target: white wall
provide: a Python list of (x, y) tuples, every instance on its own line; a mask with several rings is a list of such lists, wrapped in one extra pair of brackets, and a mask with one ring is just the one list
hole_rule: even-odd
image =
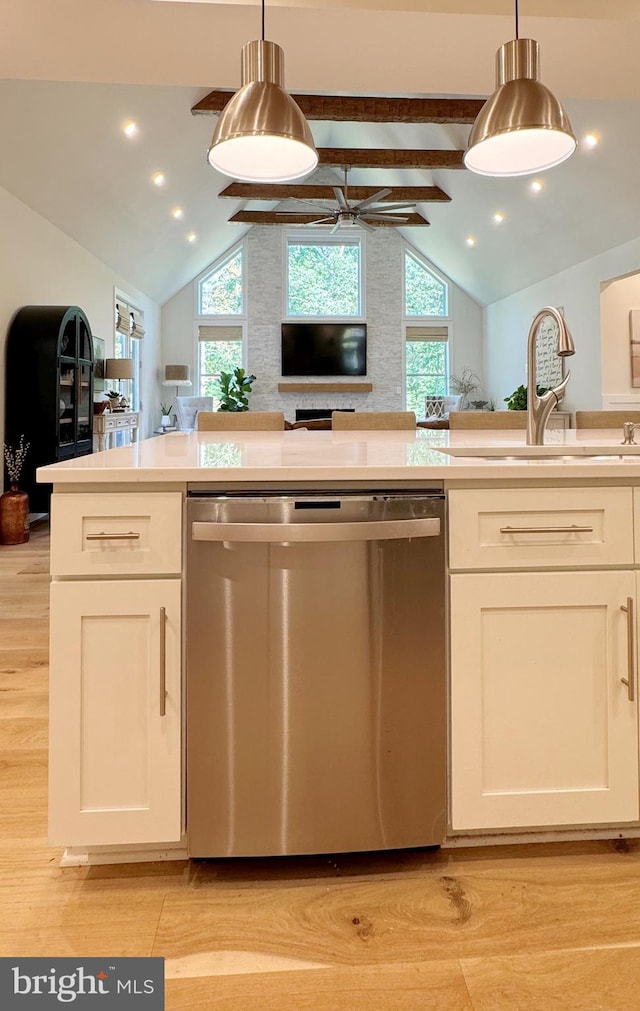
[(566, 320), (576, 345), (576, 355), (565, 363), (572, 372), (563, 406), (565, 410), (596, 410), (602, 408), (602, 395), (626, 392), (630, 387), (630, 374), (628, 340), (628, 323), (622, 324), (625, 311), (623, 305), (633, 299), (639, 304), (640, 287), (631, 282), (618, 290), (602, 282), (640, 269), (640, 238), (592, 258), (505, 299), (485, 308), (485, 372), (488, 377), (488, 391), (499, 407), (504, 407), (503, 399), (522, 383), (526, 383), (526, 341), (531, 322), (537, 311), (545, 305), (563, 306)]
[[(353, 407), (358, 410), (399, 410), (403, 408), (403, 386), (404, 350), (402, 278), (405, 243), (397, 230), (383, 229), (365, 235), (365, 260), (366, 320), (368, 328), (367, 379), (374, 385), (372, 394), (279, 394), (276, 387), (282, 379), (280, 367), (280, 329), (284, 311), (284, 271), (285, 229), (255, 225), (246, 236), (247, 276), (247, 369), (257, 376), (250, 403), (254, 410), (282, 410), (289, 421), (293, 420), (296, 408), (332, 407), (339, 408)], [(450, 347), (450, 370), (457, 373), (466, 365), (482, 376), (482, 308), (450, 281), (451, 342)], [(196, 394), (196, 343), (194, 325), (195, 305), (194, 286), (191, 282), (164, 305), (162, 311), (163, 363), (190, 364)], [(314, 381), (326, 382), (326, 377)]]
[[(0, 358), (0, 430), (4, 434), (5, 370), (5, 346), (7, 329), (16, 311), (26, 305), (77, 305), (85, 311), (94, 334), (105, 339), (107, 357), (113, 354), (114, 312), (114, 291), (116, 287), (129, 294), (145, 314), (146, 335), (142, 343), (142, 395), (143, 410), (155, 394), (155, 375), (160, 343), (159, 337), (160, 311), (157, 304), (129, 285), (127, 281), (50, 223), (5, 190), (0, 187), (0, 263), (2, 267), (2, 280), (0, 286), (0, 339), (2, 351)], [(159, 420), (149, 411), (144, 411), (142, 435), (148, 434)], [(24, 376), (25, 410), (29, 408), (29, 376)]]

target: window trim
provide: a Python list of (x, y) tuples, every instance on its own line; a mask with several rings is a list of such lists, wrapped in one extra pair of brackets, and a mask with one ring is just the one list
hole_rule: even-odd
[[(194, 279), (194, 318), (201, 321), (206, 320), (226, 321), (231, 320), (238, 321), (247, 319), (247, 245), (244, 237), (225, 251), (222, 255), (212, 262), (199, 274)], [(241, 252), (241, 277), (242, 299), (242, 312), (235, 314), (221, 314), (213, 313), (209, 314), (200, 312), (200, 287), (202, 282), (213, 273), (220, 269), (228, 262)]]
[(134, 367), (134, 379), (121, 381), (119, 385), (126, 383), (124, 394), (130, 401), (132, 411), (142, 412), (142, 376), (141, 339), (132, 337), (131, 330), (126, 334), (116, 329), (116, 304), (125, 304), (129, 310), (131, 314), (135, 313), (144, 320), (144, 310), (140, 309), (136, 300), (121, 289), (114, 287), (113, 315), (114, 323), (112, 338), (113, 357), (116, 357), (116, 341), (121, 337), (126, 353), (121, 357), (133, 359)]
[[(321, 322), (325, 321), (340, 322), (366, 322), (366, 233), (350, 236), (346, 239), (338, 232), (332, 235), (320, 227), (317, 235), (310, 236), (309, 230), (283, 229), (283, 245), (282, 249), (283, 265), (283, 293), (282, 320), (289, 322)], [(289, 297), (289, 273), (288, 250), (291, 243), (313, 245), (358, 245), (360, 250), (359, 263), (359, 305), (360, 313), (356, 315), (294, 315), (288, 313)]]

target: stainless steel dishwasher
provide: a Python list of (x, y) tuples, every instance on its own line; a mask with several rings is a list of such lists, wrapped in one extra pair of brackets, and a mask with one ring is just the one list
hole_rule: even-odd
[(190, 856), (213, 857), (345, 852), (436, 845), (445, 837), (445, 608), (444, 497), (440, 488), (427, 492), (190, 494), (188, 501), (187, 614), (187, 831)]

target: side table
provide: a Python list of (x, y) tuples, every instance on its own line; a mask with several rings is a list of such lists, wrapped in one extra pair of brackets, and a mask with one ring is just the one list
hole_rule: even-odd
[(137, 440), (137, 433), (139, 421), (139, 412), (130, 412), (106, 411), (101, 414), (94, 416), (94, 431), (98, 440), (98, 450), (101, 451), (107, 448), (112, 448), (115, 444), (115, 434), (119, 432), (129, 432), (133, 443)]

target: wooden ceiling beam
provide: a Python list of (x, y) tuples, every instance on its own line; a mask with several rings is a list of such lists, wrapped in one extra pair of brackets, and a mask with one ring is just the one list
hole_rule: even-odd
[[(228, 220), (233, 223), (244, 223), (270, 225), (305, 225), (317, 222), (320, 216), (318, 213), (289, 213), (274, 211), (239, 211)], [(406, 214), (407, 219), (406, 226), (429, 226), (429, 221), (421, 215), (416, 213)], [(375, 228), (379, 225), (386, 227), (397, 227), (390, 222), (370, 222)]]
[(464, 169), (463, 159), (464, 150), (412, 150), (370, 149), (318, 148), (320, 164), (344, 167), (383, 168)]
[[(331, 185), (297, 184), (266, 184), (233, 182), (219, 193), (219, 197), (253, 200), (267, 200), (278, 201), (293, 198), (307, 200), (330, 200), (335, 202), (335, 195)], [(448, 202), (451, 198), (437, 186), (396, 186), (379, 202)], [(350, 186), (348, 190), (350, 202), (358, 202), (372, 196), (382, 188), (381, 186)]]
[[(375, 123), (441, 123), (472, 124), (484, 103), (483, 99), (403, 98), (322, 95), (296, 95), (292, 96), (308, 120)], [(192, 115), (220, 113), (235, 92), (225, 90), (213, 90), (192, 108)]]

